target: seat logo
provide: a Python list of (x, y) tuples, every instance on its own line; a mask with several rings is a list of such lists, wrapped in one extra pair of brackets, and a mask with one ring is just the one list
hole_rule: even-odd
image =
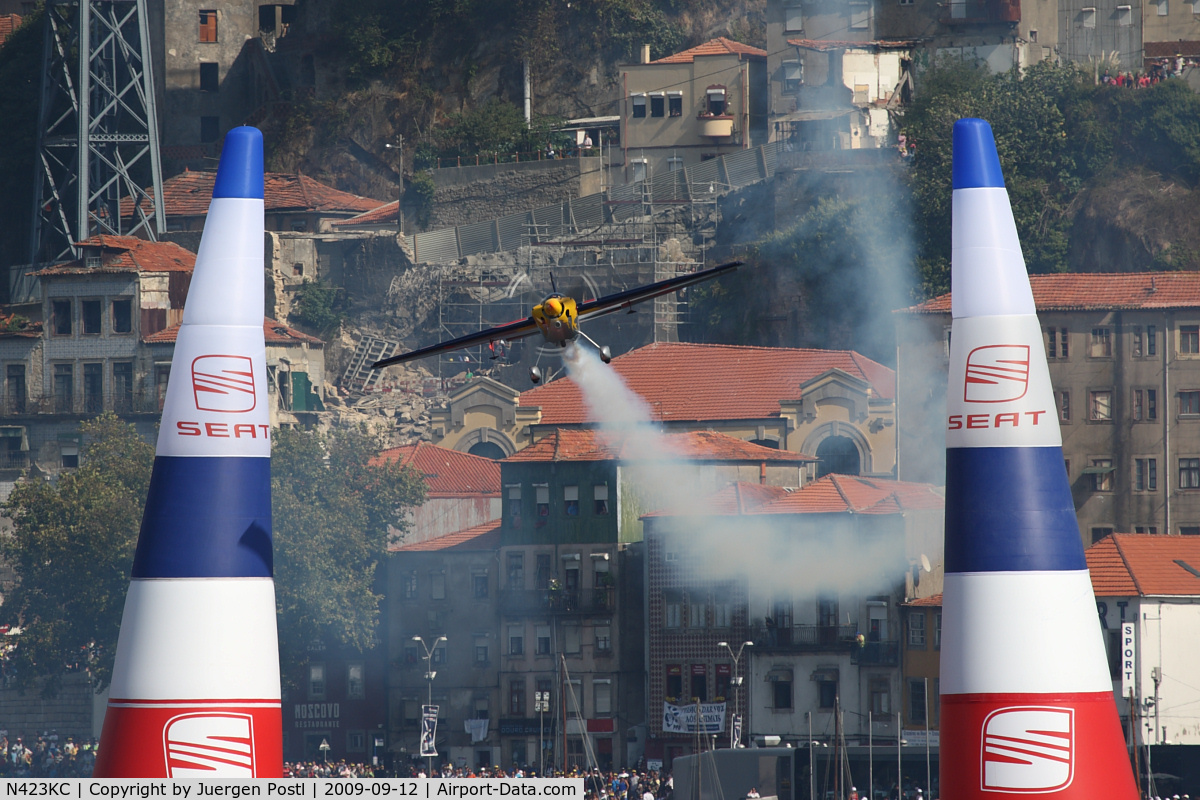
[(168, 775), (172, 778), (199, 778), (203, 777), (248, 778), (254, 777), (253, 723), (250, 715), (229, 713), (193, 713), (173, 717), (165, 724), (163, 733)]
[(994, 403), (1015, 401), (1025, 396), (1028, 388), (1030, 349), (1028, 345), (990, 345), (976, 348), (969, 352), (966, 363), (964, 401), (976, 403)]
[(197, 410), (227, 413), (243, 413), (253, 410), (256, 405), (256, 393), (253, 374), (253, 366), (250, 357), (227, 355), (206, 355), (195, 358), (192, 363), (192, 381), (195, 401)]
[(1026, 793), (1044, 793), (1058, 791), (1069, 786), (1073, 778), (1074, 734), (1073, 709), (1038, 707), (1014, 707), (995, 710), (984, 719), (982, 734), (982, 791)]

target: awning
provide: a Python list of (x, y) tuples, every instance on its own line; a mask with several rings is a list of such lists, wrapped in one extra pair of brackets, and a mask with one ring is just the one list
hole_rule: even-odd
[(1115, 471), (1116, 467), (1112, 466), (1090, 466), (1082, 469), (1082, 474), (1088, 475), (1101, 474), (1107, 474)]

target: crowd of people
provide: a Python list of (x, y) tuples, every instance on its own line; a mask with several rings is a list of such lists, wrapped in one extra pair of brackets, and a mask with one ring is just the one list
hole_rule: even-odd
[(1177, 56), (1173, 58), (1164, 58), (1148, 62), (1144, 71), (1135, 72), (1129, 71), (1112, 73), (1106, 69), (1100, 79), (1100, 84), (1125, 88), (1147, 88), (1171, 77), (1182, 77), (1186, 69), (1196, 66), (1200, 66), (1200, 62), (1195, 59), (1186, 59), (1181, 56)]
[(19, 736), (10, 741), (7, 734), (0, 734), (0, 779), (27, 778), (76, 778), (91, 777), (95, 761), (95, 755), (98, 743), (94, 740), (76, 742), (71, 736), (61, 738), (55, 734), (40, 735), (28, 742)]

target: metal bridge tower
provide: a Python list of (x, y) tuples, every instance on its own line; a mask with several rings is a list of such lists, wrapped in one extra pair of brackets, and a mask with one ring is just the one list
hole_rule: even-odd
[[(45, 25), (32, 226), (30, 264), (37, 265), (78, 256), (74, 243), (98, 234), (136, 235), (153, 240), (165, 230), (159, 145), (146, 0), (48, 0), (45, 5)], [(122, 219), (121, 198), (131, 198), (133, 202)]]

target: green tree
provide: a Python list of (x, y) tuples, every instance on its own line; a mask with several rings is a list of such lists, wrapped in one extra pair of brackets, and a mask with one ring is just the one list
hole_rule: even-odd
[(379, 442), (358, 430), (339, 432), (335, 438), (305, 431), (279, 430), (273, 443), (272, 485), (276, 586), (282, 663), (293, 667), (305, 663), (309, 644), (320, 641), (366, 650), (375, 640), (381, 595), (379, 573), (388, 545), (389, 526), (404, 532), (406, 511), (424, 500), (424, 483), (419, 475), (394, 463), (372, 463)]
[(29, 686), (38, 678), (46, 678), (45, 692), (53, 695), (65, 671), (88, 668), (98, 689), (109, 684), (116, 642), (153, 459), (153, 448), (139, 437), (135, 429), (110, 413), (80, 425), (84, 441), (80, 468), (62, 474), (54, 484), (37, 478), (17, 483), (5, 507), (13, 523), (12, 535), (0, 540), (0, 554), (16, 574), (16, 582), (0, 606), (0, 621), (21, 629), (6, 657), (20, 685)]
[(318, 282), (305, 280), (295, 291), (289, 317), (290, 321), (319, 335), (326, 337), (338, 327), (345, 317), (348, 302), (345, 290), (341, 287), (324, 285)]

